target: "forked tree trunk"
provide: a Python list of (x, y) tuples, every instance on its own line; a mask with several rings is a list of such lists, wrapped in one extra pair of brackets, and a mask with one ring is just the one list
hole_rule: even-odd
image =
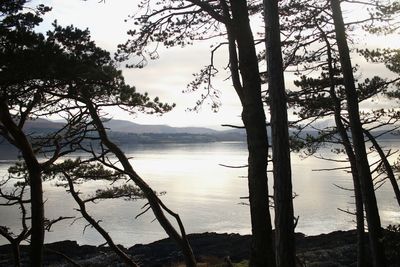
[[(86, 96), (87, 98), (79, 100), (86, 104), (94, 124), (98, 132), (102, 142), (117, 158), (120, 162), (125, 172), (130, 178), (141, 190), (145, 196), (157, 220), (171, 239), (175, 241), (180, 248), (184, 256), (186, 265), (188, 267), (196, 267), (196, 260), (188, 240), (182, 223), (178, 215), (174, 213), (165, 206), (152, 189), (134, 170), (128, 159), (121, 149), (109, 139), (105, 129), (95, 107), (90, 101), (90, 96)], [(164, 213), (165, 210), (176, 219), (180, 229), (180, 235), (178, 232), (168, 219)]]
[(374, 266), (378, 267), (382, 267), (386, 266), (386, 261), (383, 244), (383, 239), (379, 213), (371, 174), (367, 155), (365, 145), (361, 122), (360, 123), (358, 100), (351, 62), (349, 49), (347, 43), (344, 24), (339, 0), (330, 0), (334, 23), (337, 43), (339, 52), (345, 87), (348, 113), (352, 136), (354, 150), (362, 193), (367, 219), (370, 243), (371, 250)]
[(233, 21), (232, 30), (237, 45), (238, 53), (238, 65), (240, 69), (242, 84), (242, 90), (239, 94), (243, 107), (242, 118), (247, 134), (247, 142), (249, 155), (248, 160), (248, 175), (249, 197), (252, 231), (252, 243), (250, 259), (250, 266), (255, 266), (271, 267), (275, 266), (275, 260), (272, 242), (272, 228), (269, 207), (268, 191), (267, 170), (268, 148), (268, 138), (266, 128), (266, 121), (261, 94), (261, 83), (253, 36), (250, 26), (246, 0), (230, 0)]
[(280, 28), (278, 6), (277, 0), (264, 0), (265, 27), (266, 35), (266, 56), (267, 66), (268, 88), (270, 99), (269, 103), (271, 116), (272, 144), (274, 184), (275, 229), (275, 239), (276, 265), (279, 267), (292, 267), (296, 265), (293, 200), (289, 139), (288, 129), (287, 100), (285, 89), (281, 46), (280, 35)]
[(355, 197), (356, 217), (357, 241), (357, 267), (361, 267), (365, 266), (366, 262), (365, 255), (365, 245), (364, 238), (365, 234), (364, 217), (364, 209), (357, 167), (356, 164), (356, 160), (350, 140), (345, 127), (342, 121), (341, 112), (342, 108), (341, 103), (336, 94), (335, 89), (334, 73), (331, 46), (325, 33), (320, 27), (319, 29), (327, 47), (328, 65), (328, 69), (330, 85), (330, 96), (332, 100), (334, 109), (334, 115), (335, 123), (350, 163), (352, 177)]
[(21, 152), (28, 169), (30, 189), (31, 213), (31, 233), (30, 256), (30, 262), (31, 266), (42, 266), (43, 258), (44, 228), (44, 214), (43, 193), (42, 186), (41, 167), (26, 136), (20, 128), (13, 121), (6, 102), (2, 101), (0, 104), (0, 121), (7, 129), (14, 140), (16, 146)]

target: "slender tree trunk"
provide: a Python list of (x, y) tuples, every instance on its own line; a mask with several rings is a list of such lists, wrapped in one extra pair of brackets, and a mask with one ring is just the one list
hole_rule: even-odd
[[(141, 189), (149, 203), (157, 220), (171, 239), (174, 240), (181, 249), (185, 259), (186, 267), (196, 267), (196, 260), (191, 247), (187, 239), (183, 225), (178, 215), (174, 213), (165, 206), (152, 189), (134, 170), (129, 162), (129, 160), (119, 147), (109, 140), (108, 136), (95, 107), (93, 105), (89, 100), (91, 96), (87, 96), (88, 98), (79, 100), (87, 105), (90, 114), (95, 126), (96, 127), (102, 142), (118, 159), (123, 167), (124, 171), (128, 174), (132, 181)], [(171, 215), (176, 218), (181, 234), (181, 236), (177, 231), (165, 215), (163, 211), (167, 211)]]
[[(349, 138), (340, 117), (340, 112), (341, 111), (337, 112), (335, 107), (335, 120), (338, 131), (340, 135), (347, 155), (350, 163), (352, 177), (355, 197), (356, 217), (357, 244), (357, 267), (362, 267), (366, 266), (365, 240), (364, 210), (364, 207), (362, 199), (361, 184), (360, 186), (359, 176), (356, 164), (356, 159), (354, 154), (352, 148)], [(337, 103), (334, 104), (336, 107)]]
[(396, 199), (399, 206), (400, 208), (400, 191), (392, 167), (389, 162), (384, 152), (379, 144), (375, 138), (368, 130), (365, 129), (363, 130), (365, 134), (370, 140), (377, 151), (380, 157), (386, 171), (386, 173), (390, 181), (395, 194)]
[(269, 209), (267, 169), (268, 145), (268, 138), (266, 128), (266, 121), (261, 94), (261, 82), (259, 74), (258, 64), (253, 37), (250, 25), (246, 0), (230, 0), (233, 22), (233, 28), (237, 45), (240, 71), (243, 87), (240, 95), (243, 107), (242, 118), (247, 134), (247, 141), (249, 154), (248, 161), (248, 176), (249, 196), (252, 231), (252, 243), (250, 259), (250, 266), (256, 266), (271, 267), (275, 266), (275, 260), (272, 242), (272, 230), (271, 219)]
[[(336, 126), (340, 135), (347, 155), (350, 163), (352, 177), (355, 197), (356, 215), (357, 242), (357, 266), (362, 267), (366, 265), (365, 242), (364, 209), (362, 198), (361, 188), (356, 163), (356, 159), (348, 136), (345, 128), (341, 120), (340, 111), (335, 109), (335, 118)], [(335, 107), (338, 104), (340, 107), (340, 103), (335, 103)]]
[(44, 213), (43, 194), (42, 185), (41, 170), (39, 165), (35, 157), (30, 157), (34, 154), (24, 155), (24, 152), (23, 155), (29, 171), (30, 182), (30, 186), (31, 208), (31, 246), (30, 244), (31, 252), (31, 262), (32, 266), (42, 266), (43, 256), (44, 232)]
[(275, 230), (275, 239), (276, 265), (280, 267), (292, 267), (296, 265), (294, 225), (293, 197), (291, 175), (290, 153), (288, 127), (287, 104), (287, 99), (285, 89), (281, 46), (279, 17), (277, 0), (264, 0), (264, 6), (266, 38), (266, 53), (268, 80), (268, 87), (270, 99), (269, 103), (271, 116), (272, 144), (274, 183)]
[(358, 100), (351, 62), (349, 49), (347, 43), (344, 24), (339, 0), (330, 0), (333, 16), (337, 43), (339, 51), (340, 59), (344, 80), (347, 101), (347, 105), (354, 149), (359, 176), (363, 199), (365, 206), (371, 250), (374, 266), (379, 267), (386, 266), (386, 261), (384, 251), (380, 218), (373, 185), (372, 177), (370, 171), (360, 119), (359, 114)]
[(251, 108), (244, 108), (242, 114), (243, 121), (246, 128), (249, 155), (248, 160), (248, 178), (249, 196), (252, 231), (252, 243), (250, 261), (250, 266), (275, 266), (275, 262), (272, 241), (272, 228), (269, 210), (268, 194), (265, 193), (268, 187), (266, 173), (267, 157), (266, 153), (267, 149), (265, 142), (267, 135), (258, 125), (263, 121), (265, 126), (265, 117), (264, 113), (257, 113), (257, 111)]
[[(360, 186), (359, 176), (356, 164), (356, 159), (354, 154), (352, 148), (349, 138), (340, 117), (340, 111), (336, 111), (336, 107), (335, 109), (335, 120), (338, 131), (340, 135), (347, 155), (350, 163), (355, 197), (356, 215), (357, 242), (357, 266), (362, 267), (366, 265), (365, 243), (364, 238), (365, 234), (364, 217), (364, 208), (362, 199), (361, 184)], [(339, 103), (335, 103), (335, 107), (338, 104)]]
[(362, 267), (366, 265), (365, 252), (365, 245), (364, 238), (365, 234), (364, 219), (364, 210), (361, 191), (359, 178), (356, 163), (356, 159), (352, 147), (350, 140), (345, 127), (342, 121), (341, 112), (342, 109), (340, 100), (337, 96), (335, 90), (333, 63), (331, 47), (327, 37), (325, 33), (322, 29), (318, 27), (326, 44), (327, 48), (328, 63), (328, 67), (330, 86), (330, 96), (333, 102), (335, 123), (350, 163), (355, 197), (356, 215), (357, 243), (357, 267)]
[(30, 188), (31, 212), (31, 239), (30, 252), (31, 266), (42, 266), (43, 256), (44, 230), (44, 213), (43, 194), (42, 185), (41, 168), (39, 163), (26, 136), (21, 129), (19, 129), (12, 119), (12, 118), (7, 105), (5, 102), (0, 102), (0, 120), (7, 129), (14, 140), (16, 145), (21, 152), (28, 169)]

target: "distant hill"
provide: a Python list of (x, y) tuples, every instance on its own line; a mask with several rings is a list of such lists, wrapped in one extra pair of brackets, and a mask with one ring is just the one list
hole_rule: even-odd
[[(166, 134), (172, 136), (175, 134), (196, 135), (205, 135), (218, 136), (218, 139), (224, 139), (224, 137), (235, 138), (235, 136), (245, 136), (245, 129), (238, 129), (216, 130), (204, 127), (174, 127), (167, 125), (146, 125), (124, 120), (112, 119), (104, 123), (105, 127), (114, 135), (120, 136), (124, 134), (149, 135), (162, 136), (160, 135)], [(28, 133), (40, 134), (53, 131), (61, 128), (65, 124), (61, 121), (55, 121), (44, 119), (37, 119), (33, 120), (30, 120), (25, 123), (24, 130)], [(387, 133), (383, 130), (373, 131), (374, 136), (379, 136), (379, 140), (388, 139), (399, 139), (399, 132), (395, 135), (391, 133)], [(303, 134), (309, 134), (313, 136), (317, 136), (317, 131), (313, 129), (303, 130)], [(268, 128), (268, 134), (271, 135), (270, 128)]]
[[(124, 120), (113, 119), (103, 123), (113, 136), (123, 136), (124, 134), (147, 135), (152, 135), (160, 137), (164, 134), (171, 136), (175, 134), (184, 134), (188, 136), (193, 135), (208, 135), (216, 137), (219, 140), (227, 138), (236, 140), (239, 135), (241, 140), (245, 140), (245, 129), (238, 129), (216, 130), (204, 127), (174, 127), (167, 125), (146, 125)], [(61, 128), (63, 125), (63, 121), (55, 121), (44, 119), (36, 119), (27, 121), (24, 127), (24, 130), (29, 133), (39, 134), (53, 131)], [(373, 131), (375, 136), (379, 136), (379, 140), (388, 139), (399, 139), (399, 134), (395, 135), (388, 133), (383, 134), (383, 130)], [(312, 129), (303, 131), (303, 134), (309, 134), (313, 136), (317, 136), (317, 131)], [(269, 127), (268, 129), (268, 134), (271, 135)]]
[[(105, 121), (104, 125), (108, 130), (111, 138), (120, 144), (128, 145), (131, 144), (168, 143), (205, 143), (223, 141), (245, 141), (246, 139), (244, 130), (238, 129), (231, 129), (223, 131), (218, 131), (213, 129), (202, 127), (174, 127), (166, 125), (143, 125), (124, 120), (113, 120)], [(24, 127), (25, 133), (36, 135), (40, 135), (52, 132), (62, 128), (64, 124), (62, 121), (54, 121), (43, 119), (38, 119), (27, 121)], [(8, 142), (0, 142), (0, 146), (4, 146)]]
[(41, 132), (51, 130), (55, 130), (60, 129), (63, 125), (63, 123), (39, 118), (40, 119), (30, 120), (26, 121), (25, 125), (24, 126), (24, 130), (28, 132)]
[[(125, 148), (139, 144), (152, 144), (175, 143), (185, 144), (196, 143), (206, 143), (226, 141), (233, 141), (246, 142), (246, 135), (244, 129), (230, 129), (222, 131), (218, 131), (213, 129), (202, 127), (174, 127), (166, 125), (144, 125), (122, 120), (111, 120), (104, 123), (108, 129), (110, 137), (114, 141)], [(53, 121), (44, 119), (28, 120), (24, 127), (26, 133), (32, 134), (32, 136), (45, 134), (53, 132), (62, 128), (64, 123), (60, 121)], [(8, 158), (12, 155), (17, 155), (18, 151), (0, 136), (0, 161)], [(394, 135), (385, 133), (377, 139), (384, 141), (399, 141), (399, 135)], [(317, 131), (313, 130), (307, 130), (302, 134), (309, 134), (313, 136), (317, 136)], [(381, 131), (375, 131), (374, 134), (378, 135), (382, 133)], [(268, 132), (270, 136), (270, 128)]]
[(174, 127), (166, 125), (147, 125), (139, 124), (124, 120), (119, 120), (113, 119), (104, 123), (105, 127), (114, 132), (133, 133), (141, 134), (143, 133), (166, 134), (182, 133), (191, 134), (215, 134), (221, 132), (215, 130), (203, 127)]

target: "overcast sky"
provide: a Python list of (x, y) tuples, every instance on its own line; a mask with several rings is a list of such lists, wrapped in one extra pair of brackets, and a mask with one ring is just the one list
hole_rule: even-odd
[[(230, 80), (222, 81), (229, 76), (227, 72), (221, 71), (220, 76), (216, 79), (214, 84), (221, 92), (221, 99), (222, 105), (217, 113), (213, 112), (208, 104), (204, 105), (199, 112), (192, 112), (186, 110), (193, 107), (199, 98), (200, 91), (196, 93), (183, 93), (187, 85), (193, 78), (193, 74), (209, 63), (210, 57), (210, 43), (198, 43), (193, 46), (184, 48), (160, 49), (160, 59), (151, 62), (143, 69), (124, 69), (123, 73), (128, 83), (137, 87), (139, 92), (148, 92), (151, 97), (159, 96), (161, 101), (169, 103), (176, 103), (176, 109), (162, 116), (147, 115), (139, 114), (135, 116), (122, 112), (109, 111), (110, 115), (117, 119), (124, 119), (144, 124), (167, 124), (173, 126), (203, 126), (215, 128), (220, 128), (220, 124), (241, 124), (240, 114), (241, 110), (240, 103), (231, 85)], [(68, 0), (44, 1), (36, 0), (32, 3), (43, 3), (54, 8), (45, 17), (45, 21), (39, 29), (43, 30), (50, 28), (53, 21), (57, 19), (59, 25), (73, 25), (80, 28), (89, 28), (92, 38), (96, 41), (97, 45), (111, 52), (115, 51), (118, 44), (125, 42), (128, 37), (126, 33), (133, 25), (132, 21), (124, 22), (126, 18), (136, 12), (138, 0), (106, 0), (104, 4), (96, 0)], [(222, 50), (218, 55), (220, 65), (225, 67), (226, 61), (225, 54)]]
[[(176, 109), (162, 116), (151, 116), (138, 114), (134, 116), (114, 110), (109, 111), (110, 115), (117, 119), (123, 119), (145, 124), (167, 124), (173, 126), (203, 126), (217, 128), (222, 124), (232, 124), (241, 125), (240, 117), (241, 109), (238, 98), (232, 88), (230, 80), (225, 80), (229, 74), (223, 71), (223, 66), (226, 66), (226, 51), (222, 50), (217, 54), (217, 61), (222, 70), (215, 81), (215, 87), (221, 91), (221, 106), (218, 113), (212, 112), (209, 105), (204, 105), (199, 112), (190, 112), (186, 109), (193, 107), (201, 92), (193, 93), (182, 93), (186, 86), (193, 78), (192, 74), (196, 72), (209, 63), (210, 57), (210, 43), (199, 43), (191, 47), (167, 49), (159, 49), (160, 59), (152, 61), (143, 69), (124, 69), (124, 75), (127, 82), (131, 85), (135, 85), (140, 92), (148, 92), (151, 97), (159, 96), (162, 102), (176, 103)], [(133, 25), (132, 21), (125, 22), (126, 17), (136, 13), (138, 0), (107, 0), (101, 3), (97, 0), (47, 0), (43, 1), (36, 0), (32, 3), (44, 3), (54, 9), (45, 16), (45, 21), (40, 28), (42, 30), (49, 29), (55, 18), (60, 26), (73, 25), (80, 28), (89, 28), (91, 34), (97, 45), (111, 52), (115, 51), (118, 44), (125, 42), (128, 37), (126, 33)], [(384, 47), (388, 44), (399, 46), (399, 37), (383, 37), (386, 42), (382, 42), (382, 37), (372, 38), (360, 35), (356, 40), (362, 46), (369, 44), (374, 47), (378, 46)], [(382, 71), (382, 67), (375, 65), (366, 66), (364, 62), (362, 75), (366, 77), (377, 73), (377, 71)], [(287, 75), (287, 87), (291, 87), (291, 78)], [(253, 29), (254, 33), (262, 31), (261, 24), (259, 29)], [(378, 105), (376, 101), (371, 105)], [(352, 16), (348, 12), (347, 17)]]

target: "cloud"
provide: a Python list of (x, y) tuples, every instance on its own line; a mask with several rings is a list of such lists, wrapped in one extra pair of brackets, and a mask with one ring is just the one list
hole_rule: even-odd
[[(159, 51), (160, 59), (149, 61), (147, 66), (142, 69), (122, 69), (127, 83), (135, 85), (140, 92), (148, 92), (151, 97), (159, 96), (161, 101), (178, 104), (175, 109), (162, 117), (137, 114), (133, 117), (121, 111), (107, 110), (111, 116), (132, 120), (142, 123), (155, 124), (167, 124), (177, 126), (191, 125), (196, 126), (216, 126), (225, 123), (240, 123), (241, 106), (229, 80), (225, 82), (217, 81), (227, 78), (226, 72), (221, 71), (222, 76), (217, 78), (215, 84), (221, 92), (222, 105), (218, 113), (213, 113), (207, 104), (198, 112), (186, 112), (187, 108), (192, 108), (200, 97), (201, 91), (190, 93), (182, 93), (186, 88), (187, 84), (194, 79), (193, 75), (210, 62), (210, 43), (202, 42), (183, 48), (175, 48), (167, 49), (160, 47)], [(80, 28), (89, 28), (92, 37), (99, 46), (111, 52), (116, 51), (117, 45), (126, 41), (128, 37), (126, 33), (133, 25), (132, 20), (125, 21), (128, 16), (134, 14), (139, 1), (125, 1), (117, 0), (100, 3), (94, 0), (84, 1), (75, 0), (67, 1), (47, 1), (33, 1), (33, 5), (43, 3), (53, 7), (52, 11), (45, 16), (45, 20), (39, 30), (44, 32), (51, 28), (51, 23), (56, 19), (60, 25), (73, 25)], [(221, 67), (227, 65), (226, 55), (223, 51), (217, 55), (217, 60)]]

